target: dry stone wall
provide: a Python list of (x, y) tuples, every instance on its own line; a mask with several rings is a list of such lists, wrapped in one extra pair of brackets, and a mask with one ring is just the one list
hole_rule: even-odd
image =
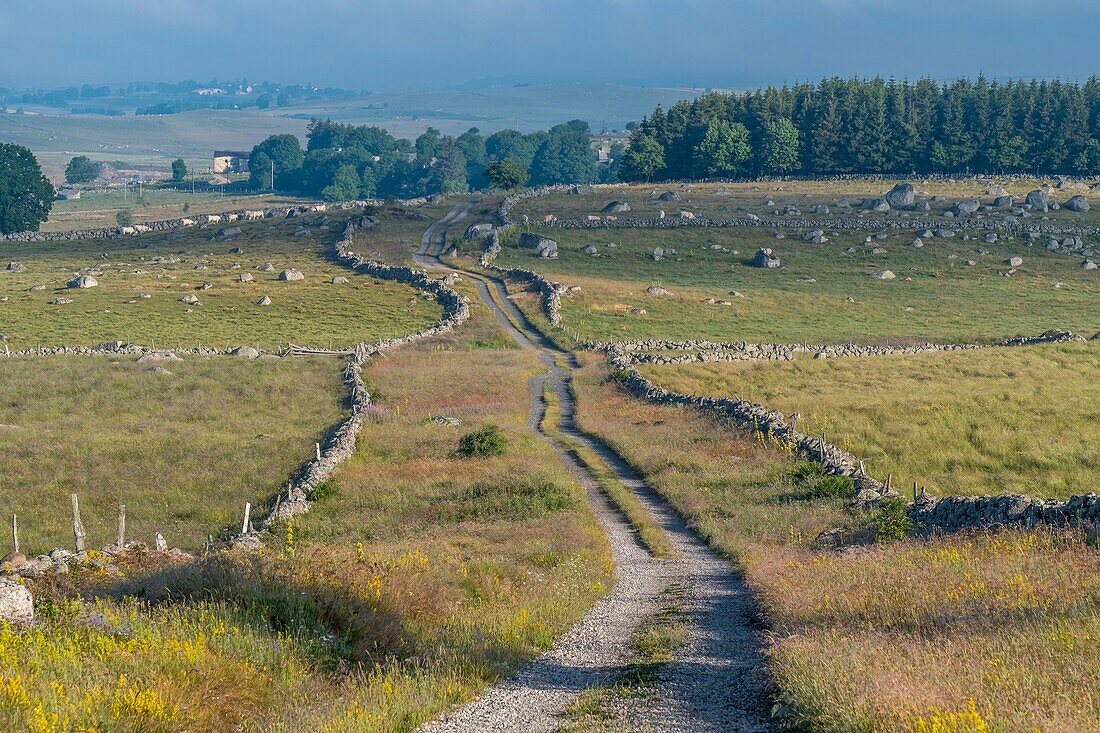
[[(695, 397), (666, 390), (638, 373), (637, 364), (645, 362), (636, 351), (653, 343), (665, 349), (676, 342), (629, 342), (625, 348), (617, 344), (593, 343), (583, 345), (606, 354), (618, 380), (634, 395), (655, 404), (685, 406), (709, 412), (742, 428), (777, 440), (805, 458), (823, 466), (827, 473), (852, 477), (856, 488), (854, 504), (870, 509), (886, 498), (901, 496), (892, 487), (867, 475), (860, 462), (851, 454), (828, 442), (826, 436), (809, 436), (799, 431), (783, 414), (747, 400), (715, 397)], [(922, 490), (908, 506), (908, 513), (915, 523), (926, 529), (953, 530), (1011, 525), (1030, 526), (1041, 524), (1094, 527), (1100, 524), (1100, 495), (1093, 493), (1075, 496), (1064, 501), (1017, 495), (975, 497), (951, 496), (936, 498)], [(1022, 337), (1001, 342), (1002, 347), (1083, 341), (1084, 337), (1067, 331), (1049, 331), (1036, 337)], [(758, 359), (787, 359), (793, 351), (820, 348), (796, 345), (789, 350), (768, 348), (777, 345), (763, 345)], [(892, 353), (915, 353), (919, 347), (899, 347), (897, 351), (884, 347), (859, 347), (858, 356)], [(983, 348), (975, 345), (942, 346), (926, 345), (925, 351)], [(848, 354), (854, 346), (818, 350), (828, 358), (840, 354)], [(677, 342), (694, 346), (702, 342)]]
[(499, 239), (499, 230), (495, 230), (485, 237), (485, 248), (478, 261), (481, 267), (504, 277), (527, 283), (539, 291), (541, 299), (540, 306), (544, 315), (552, 326), (559, 326), (561, 321), (560, 311), (562, 294), (566, 292), (565, 286), (558, 282), (548, 280), (534, 271), (523, 268), (504, 268), (495, 264), (494, 260), (501, 250)]

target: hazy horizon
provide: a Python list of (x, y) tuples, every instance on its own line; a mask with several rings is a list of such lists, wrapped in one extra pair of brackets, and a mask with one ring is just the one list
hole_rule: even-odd
[(461, 3), (438, 0), (406, 0), (399, 5), (381, 0), (317, 0), (305, 12), (292, 0), (240, 0), (231, 3), (197, 0), (150, 4), (132, 0), (64, 1), (48, 5), (27, 0), (0, 0), (7, 32), (0, 53), (0, 87), (47, 88), (109, 83), (243, 78), (382, 91), (494, 85), (605, 82), (647, 87), (742, 88), (809, 80), (835, 75), (954, 78), (982, 73), (991, 78), (1085, 78), (1096, 71), (1084, 54), (1051, 53), (1048, 49), (1087, 48), (1100, 21), (1100, 4), (1071, 0), (1041, 10), (1027, 0), (929, 0), (919, 5), (899, 0), (688, 0), (672, 3), (659, 0), (479, 0)]

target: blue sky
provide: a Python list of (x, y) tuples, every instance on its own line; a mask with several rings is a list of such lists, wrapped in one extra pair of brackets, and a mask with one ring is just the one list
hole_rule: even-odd
[(742, 87), (839, 75), (933, 76), (942, 79), (982, 72), (991, 77), (1084, 77), (1100, 71), (1092, 50), (1100, 30), (1100, 2), (1094, 0), (709, 0), (161, 0), (0, 0), (0, 86), (54, 86), (107, 81), (251, 78), (381, 90), (441, 87), (494, 76), (506, 81), (607, 81), (651, 85)]

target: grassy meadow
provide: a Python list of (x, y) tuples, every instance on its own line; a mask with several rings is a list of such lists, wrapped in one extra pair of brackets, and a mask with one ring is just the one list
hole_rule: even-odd
[[(314, 511), (278, 528), (259, 556), (213, 556), (197, 566), (135, 573), (119, 585), (77, 573), (39, 588), (39, 625), (30, 633), (5, 631), (0, 638), (0, 719), (14, 729), (63, 730), (79, 727), (107, 730), (318, 731), (405, 731), (472, 696), (541, 651), (607, 591), (612, 569), (606, 542), (581, 490), (549, 447), (527, 427), (530, 404), (527, 379), (544, 369), (533, 354), (515, 348), (486, 309), (475, 305), (473, 319), (459, 333), (403, 349), (371, 364), (363, 374), (376, 402), (355, 455), (320, 492)], [(507, 440), (503, 456), (461, 457), (456, 451), (461, 435), (490, 424), (498, 425)], [(92, 587), (102, 598), (93, 602), (70, 601), (72, 590)], [(441, 416), (459, 419), (459, 427), (431, 421)]]
[(595, 356), (585, 356), (586, 366), (575, 380), (581, 426), (604, 437), (666, 498), (712, 546), (729, 555), (753, 588), (770, 635), (769, 664), (778, 688), (783, 721), (796, 729), (827, 731), (1039, 731), (1094, 730), (1100, 728), (1100, 709), (1092, 681), (1100, 675), (1100, 553), (1082, 535), (1046, 530), (979, 533), (846, 547), (842, 551), (815, 549), (813, 540), (824, 530), (845, 525), (859, 536), (875, 518), (851, 513), (840, 498), (811, 498), (800, 465), (778, 450), (720, 425), (695, 410), (644, 404), (619, 389)]
[[(511, 209), (513, 220), (527, 214), (532, 222), (542, 222), (549, 213), (561, 219), (584, 219), (588, 216), (603, 216), (601, 209), (613, 201), (628, 203), (632, 210), (615, 215), (622, 219), (656, 218), (662, 210), (670, 217), (678, 217), (680, 211), (688, 211), (700, 218), (727, 219), (754, 214), (763, 217), (781, 215), (790, 207), (800, 210), (806, 219), (856, 216), (862, 199), (883, 197), (894, 185), (893, 181), (854, 180), (846, 181), (792, 181), (691, 184), (669, 183), (622, 185), (583, 195), (558, 192), (519, 202)], [(943, 201), (931, 202), (929, 212), (892, 212), (883, 214), (867, 211), (861, 215), (868, 220), (902, 220), (917, 219), (937, 221), (960, 201), (977, 199), (990, 204), (995, 196), (986, 193), (987, 185), (976, 180), (926, 180), (912, 179), (918, 198), (942, 197)], [(1061, 203), (1075, 195), (1083, 195), (1094, 208), (1091, 212), (1077, 213), (1062, 209), (1044, 214), (1035, 211), (1026, 223), (1037, 222), (1067, 226), (1097, 226), (1100, 222), (1100, 191), (1091, 191), (1087, 187), (1081, 190), (1055, 190), (1048, 199)], [(1015, 198), (1015, 206), (1022, 206), (1027, 193), (1054, 181), (1041, 179), (1006, 179), (995, 182)], [(681, 198), (677, 201), (662, 201), (657, 197), (671, 191)], [(828, 206), (829, 214), (816, 214), (814, 206)], [(999, 211), (986, 215), (998, 220), (1010, 211)], [(846, 199), (852, 208), (837, 205)]]
[[(867, 231), (827, 232), (830, 241), (820, 244), (802, 242), (796, 229), (777, 241), (769, 229), (699, 229), (552, 230), (548, 233), (560, 243), (558, 260), (541, 260), (531, 251), (507, 245), (497, 261), (502, 265), (527, 267), (581, 290), (563, 299), (562, 314), (568, 330), (584, 339), (615, 340), (655, 338), (805, 342), (814, 343), (908, 341), (915, 340), (989, 342), (1022, 334), (1034, 335), (1050, 328), (1071, 328), (1090, 335), (1100, 329), (1100, 317), (1094, 305), (1100, 293), (1100, 275), (1080, 268), (1078, 260), (1017, 241), (989, 244), (960, 237), (929, 239), (921, 249), (910, 247), (915, 231), (901, 230), (866, 244)], [(760, 269), (749, 264), (759, 247), (772, 247), (784, 262), (780, 269)], [(1019, 255), (1025, 263), (1009, 276), (1006, 258)], [(873, 279), (871, 273), (889, 268), (897, 277), (887, 281)], [(669, 291), (669, 295), (649, 295), (645, 288), (657, 284)], [(657, 248), (674, 250), (659, 262), (651, 257)], [(596, 245), (600, 257), (581, 252), (586, 245)]]
[(918, 481), (937, 494), (973, 494), (1025, 493), (1051, 498), (1097, 491), (1100, 462), (1095, 451), (1100, 410), (1083, 397), (1100, 378), (1100, 346), (1095, 342), (851, 359), (803, 359), (779, 363), (716, 363), (665, 366), (643, 365), (642, 372), (666, 388), (692, 394), (743, 397), (789, 414), (798, 411), (802, 431), (818, 436), (822, 431), (865, 461), (870, 473), (883, 479), (890, 473), (902, 487)]
[[(325, 214), (287, 220), (207, 226), (170, 235), (148, 234), (123, 239), (5, 244), (3, 266), (10, 260), (24, 265), (24, 272), (0, 272), (0, 333), (11, 350), (39, 346), (89, 345), (116, 340), (167, 347), (251, 345), (270, 350), (288, 344), (341, 347), (402, 335), (426, 326), (439, 317), (439, 306), (403, 285), (356, 275), (329, 259), (332, 246), (343, 230), (343, 220)], [(421, 226), (415, 214), (394, 209), (385, 215), (388, 227)], [(67, 289), (66, 283), (78, 273), (92, 273), (100, 285), (86, 290)], [(299, 269), (306, 279), (295, 282), (280, 282), (278, 273), (287, 268)], [(224, 226), (240, 226), (242, 233), (226, 239), (215, 234)], [(361, 251), (371, 246), (371, 233), (360, 233)], [(334, 276), (346, 276), (350, 282), (339, 286), (330, 283)], [(59, 296), (74, 301), (64, 305), (50, 304)], [(181, 302), (189, 294), (199, 298), (197, 305)], [(270, 307), (257, 304), (264, 295), (272, 300)], [(239, 282), (243, 272), (252, 275), (253, 282)]]
[[(241, 520), (245, 502), (256, 503), (274, 494), (313, 455), (315, 442), (344, 417), (342, 363), (336, 359), (249, 360), (226, 357), (189, 356), (178, 362), (137, 363), (134, 357), (77, 357), (0, 359), (0, 449), (6, 457), (0, 472), (0, 514), (19, 516), (21, 547), (30, 554), (73, 545), (70, 493), (78, 493), (89, 547), (101, 547), (115, 541), (118, 504), (127, 505), (127, 537), (153, 545), (154, 534), (160, 531), (171, 545), (193, 550)], [(169, 374), (150, 371), (153, 364), (163, 365)], [(10, 536), (5, 534), (4, 546), (10, 548)]]

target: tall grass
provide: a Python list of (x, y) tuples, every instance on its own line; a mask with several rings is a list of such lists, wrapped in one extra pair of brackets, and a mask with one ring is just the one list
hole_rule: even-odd
[(0, 467), (0, 510), (6, 518), (18, 513), (22, 548), (28, 552), (44, 552), (56, 546), (72, 548), (70, 493), (78, 493), (90, 547), (100, 547), (115, 541), (118, 504), (127, 505), (127, 538), (153, 544), (154, 533), (161, 532), (172, 546), (196, 549), (211, 535), (240, 522), (245, 502), (258, 503), (276, 492), (313, 454), (314, 446), (342, 418), (344, 393), (339, 362), (332, 359), (258, 360), (189, 356), (178, 362), (162, 362), (170, 374), (155, 373), (132, 357), (73, 357), (0, 360), (0, 450), (7, 457)]
[(1100, 378), (1097, 343), (1093, 342), (861, 359), (800, 360), (782, 363), (722, 363), (643, 367), (643, 373), (669, 389), (690, 393), (741, 396), (787, 413), (800, 412), (800, 428), (811, 435), (823, 432), (864, 460), (871, 472), (883, 479), (891, 473), (900, 486), (916, 481), (941, 494), (993, 494), (1009, 492), (1056, 497), (1097, 491), (1100, 459), (1093, 447), (1100, 436), (1100, 410), (1084, 396)]
[[(776, 712), (795, 729), (830, 731), (1055, 731), (1100, 729), (1100, 711), (1092, 681), (1100, 675), (1100, 553), (1083, 535), (1050, 530), (1016, 531), (920, 539), (835, 550), (814, 549), (818, 534), (833, 527), (864, 528), (872, 518), (849, 512), (838, 498), (813, 498), (796, 464), (692, 410), (644, 404), (619, 391), (593, 356), (575, 383), (582, 425), (611, 441), (713, 546), (731, 556), (754, 591), (770, 634), (769, 663), (780, 691)], [(854, 531), (847, 534), (858, 539), (869, 533)]]

